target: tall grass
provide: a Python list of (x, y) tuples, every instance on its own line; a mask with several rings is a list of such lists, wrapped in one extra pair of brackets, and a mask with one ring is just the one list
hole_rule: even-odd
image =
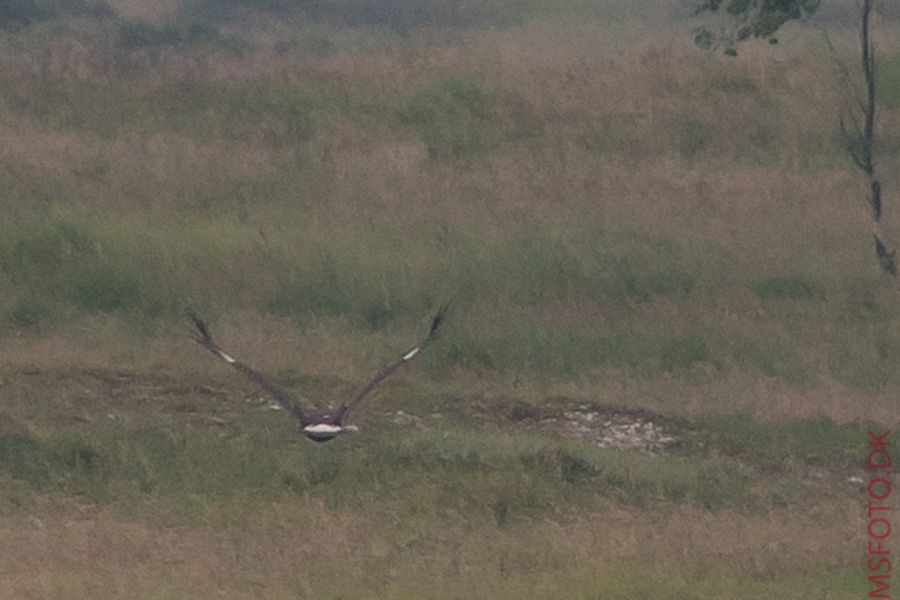
[(196, 430), (185, 436), (154, 430), (135, 430), (106, 436), (70, 434), (41, 439), (25, 434), (2, 434), (0, 446), (4, 475), (26, 483), (32, 491), (7, 496), (19, 505), (31, 502), (34, 493), (61, 493), (143, 514), (153, 503), (164, 503), (186, 523), (193, 522), (192, 506), (253, 505), (264, 500), (281, 501), (296, 497), (324, 502), (330, 508), (364, 514), (370, 510), (455, 520), (463, 518), (501, 525), (602, 506), (603, 500), (637, 506), (674, 502), (716, 509), (765, 505), (771, 498), (748, 487), (751, 471), (730, 460), (662, 458), (594, 450), (572, 443), (556, 443), (534, 437), (461, 432), (407, 434), (394, 439), (369, 434), (359, 444), (347, 443), (324, 449), (303, 444), (288, 444), (270, 433), (225, 439), (215, 433)]
[[(343, 322), (365, 331), (397, 331), (449, 298), (456, 308), (447, 341), (432, 360), (433, 375), (456, 369), (562, 380), (621, 369), (639, 378), (689, 377), (699, 367), (726, 378), (742, 372), (775, 378), (790, 386), (828, 385), (832, 379), (857, 390), (882, 391), (898, 382), (890, 361), (895, 313), (871, 267), (862, 211), (836, 198), (852, 197), (853, 172), (832, 143), (834, 124), (797, 109), (814, 95), (825, 110), (841, 106), (831, 87), (829, 66), (816, 71), (809, 56), (797, 54), (783, 67), (764, 54), (728, 64), (712, 57), (638, 46), (607, 61), (603, 46), (584, 45), (574, 34), (592, 35), (589, 26), (544, 23), (450, 42), (435, 37), (385, 38), (376, 51), (360, 50), (364, 32), (351, 38), (332, 31), (332, 51), (308, 54), (257, 44), (241, 56), (203, 43), (155, 50), (121, 48), (117, 30), (94, 25), (6, 34), (0, 102), (4, 108), (6, 219), (0, 251), (5, 332), (66, 330), (84, 316), (105, 316), (164, 332), (188, 302), (209, 308), (288, 316), (300, 327), (323, 322), (337, 335), (350, 335)], [(497, 54), (505, 44), (521, 50), (542, 34), (570, 39), (542, 56)], [(47, 61), (36, 66), (27, 48), (47, 47)], [(432, 63), (404, 58), (403, 47), (431, 57)], [(896, 116), (889, 101), (882, 112), (887, 133)], [(777, 350), (758, 339), (760, 330), (782, 341)]]
[[(687, 32), (663, 25), (631, 35), (674, 7), (661, 2), (325, 2), (109, 1), (122, 18), (51, 21), (0, 33), (0, 516), (12, 553), (2, 553), (0, 597), (277, 597), (844, 598), (857, 589), (852, 559), (865, 532), (848, 503), (866, 419), (896, 420), (899, 344), (896, 294), (874, 265), (859, 177), (837, 143), (834, 119), (844, 102), (814, 40), (800, 29), (778, 49), (754, 47), (733, 62), (694, 51)], [(449, 301), (452, 308), (440, 340), (354, 414), (364, 431), (324, 446), (309, 444), (247, 384), (192, 345), (182, 311), (190, 304), (207, 317), (222, 346), (324, 409), (421, 336), (436, 305)], [(659, 420), (681, 441), (667, 457), (607, 451), (545, 431), (536, 419), (497, 418), (491, 407), (526, 404), (540, 411), (576, 405), (624, 404), (688, 418)], [(887, 40), (882, 65), (881, 151), (886, 165), (897, 156), (897, 107), (891, 98), (897, 48)], [(856, 47), (853, 33), (834, 36), (837, 48)], [(896, 228), (899, 213), (885, 205), (885, 228)], [(896, 174), (884, 168), (885, 190), (900, 187)], [(215, 10), (215, 23), (191, 20)]]

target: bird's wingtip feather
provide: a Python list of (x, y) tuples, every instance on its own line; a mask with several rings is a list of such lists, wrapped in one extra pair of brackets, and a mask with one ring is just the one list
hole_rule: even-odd
[(445, 320), (448, 309), (448, 304), (442, 304), (433, 318), (430, 333), (430, 335), (434, 335), (441, 326)]
[(200, 337), (194, 337), (195, 340), (201, 343), (211, 340), (211, 336), (207, 324), (197, 313), (191, 306), (188, 306), (186, 310), (186, 314), (193, 323), (200, 335)]

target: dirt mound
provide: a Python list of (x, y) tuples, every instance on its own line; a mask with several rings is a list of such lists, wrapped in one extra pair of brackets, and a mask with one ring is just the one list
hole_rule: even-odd
[(663, 424), (648, 416), (637, 416), (622, 412), (593, 410), (590, 406), (582, 405), (575, 409), (563, 412), (560, 417), (548, 417), (538, 422), (538, 427), (542, 429), (557, 430), (564, 435), (580, 439), (601, 448), (611, 448), (623, 450), (638, 450), (658, 453), (663, 452), (677, 442), (676, 438), (668, 432)]
[(670, 418), (643, 410), (624, 407), (602, 405), (574, 404), (570, 402), (558, 401), (546, 407), (538, 407), (519, 401), (496, 400), (488, 403), (476, 403), (473, 408), (481, 416), (507, 425), (511, 422), (529, 430), (575, 438), (597, 447), (658, 453), (666, 453), (678, 445), (684, 425), (680, 425)]

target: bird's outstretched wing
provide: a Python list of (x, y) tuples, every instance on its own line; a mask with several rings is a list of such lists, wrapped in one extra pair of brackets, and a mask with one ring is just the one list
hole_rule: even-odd
[(227, 354), (213, 341), (207, 325), (190, 307), (187, 312), (197, 331), (193, 339), (223, 361), (240, 372), (255, 383), (269, 394), (286, 410), (296, 418), (305, 426), (309, 421), (293, 398), (273, 383), (264, 375), (231, 357)]
[(351, 399), (343, 403), (336, 413), (336, 420), (340, 423), (355, 406), (368, 395), (384, 380), (402, 366), (411, 361), (428, 345), (437, 337), (437, 333), (444, 321), (447, 313), (447, 305), (443, 305), (434, 316), (432, 320), (430, 330), (424, 339), (394, 362), (384, 367)]
[(883, 270), (890, 275), (897, 275), (897, 269), (895, 260), (896, 250), (888, 251), (886, 246), (878, 234), (874, 234), (876, 253)]

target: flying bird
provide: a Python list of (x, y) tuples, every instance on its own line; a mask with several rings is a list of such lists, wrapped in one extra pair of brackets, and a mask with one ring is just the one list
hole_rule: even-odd
[(344, 425), (344, 421), (349, 413), (383, 381), (401, 367), (411, 361), (437, 337), (438, 331), (446, 318), (447, 306), (443, 305), (437, 312), (432, 319), (429, 331), (425, 338), (395, 361), (385, 366), (364, 386), (353, 397), (342, 403), (334, 414), (310, 414), (295, 401), (293, 397), (274, 384), (268, 377), (237, 360), (225, 352), (212, 338), (207, 323), (196, 314), (192, 309), (188, 309), (188, 315), (196, 329), (195, 340), (217, 357), (250, 379), (270, 395), (290, 414), (298, 420), (301, 432), (309, 439), (316, 442), (327, 442), (344, 433), (355, 433), (359, 429), (354, 425)]

